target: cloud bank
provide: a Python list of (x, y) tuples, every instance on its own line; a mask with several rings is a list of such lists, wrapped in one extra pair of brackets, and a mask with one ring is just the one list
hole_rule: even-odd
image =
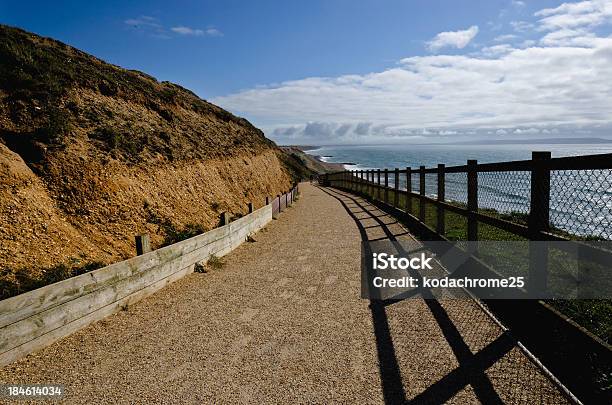
[[(531, 26), (534, 37), (515, 44), (502, 41), (517, 42), (516, 31), (504, 38), (499, 36), (490, 44), (485, 44), (477, 51), (462, 55), (436, 55), (407, 57), (397, 62), (396, 66), (380, 72), (334, 77), (314, 77), (246, 90), (211, 100), (217, 104), (248, 117), (277, 141), (285, 143), (352, 143), (396, 140), (410, 138), (429, 140), (434, 138), (487, 135), (532, 137), (587, 134), (612, 138), (612, 36), (610, 32), (612, 0), (593, 0), (562, 4), (558, 7), (538, 11), (521, 29)], [(428, 45), (439, 39), (439, 46), (465, 47), (476, 32), (460, 39), (439, 34)]]

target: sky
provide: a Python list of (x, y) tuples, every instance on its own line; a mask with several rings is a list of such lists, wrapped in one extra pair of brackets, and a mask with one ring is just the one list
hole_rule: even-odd
[(612, 137), (612, 0), (558, 1), (470, 0), (385, 0), (185, 1), (15, 2), (0, 0), (0, 22), (57, 39), (119, 66), (143, 71), (161, 80), (170, 80), (194, 91), (199, 96), (250, 120), (271, 138), (281, 144), (340, 144), (462, 141), (472, 139), (527, 139), (555, 137)]

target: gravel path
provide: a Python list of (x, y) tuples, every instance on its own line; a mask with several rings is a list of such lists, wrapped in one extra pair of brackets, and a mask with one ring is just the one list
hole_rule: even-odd
[(205, 274), (192, 274), (133, 306), (84, 329), (43, 350), (0, 370), (0, 383), (64, 383), (68, 402), (81, 403), (395, 403), (413, 400), (417, 403), (565, 403), (558, 391), (474, 302), (468, 300), (438, 301), (410, 299), (385, 307), (360, 298), (360, 240), (365, 233), (369, 239), (394, 235), (400, 238), (411, 238), (394, 220), (359, 198), (302, 183), (300, 200), (256, 236), (254, 243), (246, 243), (224, 258), (225, 267)]

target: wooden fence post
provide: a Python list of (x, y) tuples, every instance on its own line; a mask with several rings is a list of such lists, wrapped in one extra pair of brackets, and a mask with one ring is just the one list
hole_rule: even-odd
[(150, 238), (148, 234), (140, 234), (135, 236), (136, 247), (137, 255), (142, 255), (151, 251), (150, 242)]
[(265, 205), (269, 205), (270, 203), (270, 198), (271, 197), (267, 196), (265, 198)]
[(538, 298), (545, 298), (541, 295), (547, 290), (548, 266), (548, 248), (547, 243), (543, 242), (535, 243), (532, 241), (542, 241), (546, 240), (542, 233), (549, 231), (550, 187), (550, 172), (549, 161), (551, 157), (551, 152), (532, 152), (531, 191), (531, 199), (529, 219), (528, 223), (530, 240), (529, 255), (530, 259), (529, 272), (529, 289), (532, 294), (536, 294)]
[(405, 211), (410, 214), (412, 213), (412, 186), (411, 182), (412, 172), (410, 167), (406, 167), (406, 186), (407, 192)]
[[(445, 164), (438, 164), (437, 183), (437, 199), (440, 203), (445, 201)], [(436, 232), (441, 235), (444, 235), (445, 231), (445, 210), (442, 206), (438, 205), (437, 208), (437, 219)]]
[(364, 170), (361, 170), (359, 176), (360, 181), (359, 192), (362, 193), (363, 193), (364, 189), (364, 183), (365, 185), (364, 178)]
[(381, 173), (380, 169), (377, 169), (377, 186), (376, 191), (377, 189), (376, 195), (376, 199), (380, 201), (381, 193), (380, 187), (381, 183)]
[(250, 202), (247, 204), (248, 208), (248, 212), (249, 214), (254, 212), (254, 206), (252, 202)]
[(394, 177), (394, 194), (393, 205), (394, 207), (398, 207), (399, 203), (399, 168), (395, 168)]
[(474, 242), (467, 245), (471, 246), (470, 251), (475, 252), (477, 248), (475, 241), (478, 241), (478, 222), (475, 214), (478, 212), (478, 183), (477, 160), (467, 160), (467, 207), (468, 211), (467, 220), (467, 237), (468, 241)]
[(387, 205), (388, 201), (388, 184), (389, 186), (388, 177), (388, 169), (385, 168), (384, 171), (384, 201)]
[(221, 226), (228, 225), (230, 222), (230, 213), (226, 212), (222, 212), (220, 215)]
[(425, 208), (425, 202), (423, 197), (425, 196), (425, 166), (420, 166), (419, 173), (419, 193), (421, 197), (419, 200), (419, 219), (421, 222), (425, 222), (425, 217), (426, 213)]

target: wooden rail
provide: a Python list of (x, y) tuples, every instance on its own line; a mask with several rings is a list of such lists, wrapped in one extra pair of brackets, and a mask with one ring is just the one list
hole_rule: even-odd
[[(417, 168), (393, 169), (395, 180), (393, 186), (381, 182), (381, 169), (344, 171), (322, 175), (321, 182), (325, 185), (347, 190), (364, 196), (381, 209), (411, 225), (413, 231), (430, 240), (448, 240), (445, 236), (445, 216), (450, 213), (459, 215), (466, 219), (466, 239), (473, 242), (467, 248), (478, 251), (479, 225), (485, 224), (527, 240), (554, 241), (567, 241), (571, 243), (555, 244), (555, 248), (563, 248), (606, 266), (612, 264), (612, 251), (580, 240), (569, 233), (561, 233), (551, 225), (550, 212), (551, 190), (551, 173), (557, 171), (612, 170), (612, 154), (605, 154), (558, 158), (551, 158), (549, 152), (534, 152), (530, 160), (480, 164), (475, 160), (468, 160), (466, 165), (448, 167), (443, 165), (432, 168), (421, 166)], [(524, 300), (484, 300), (488, 307), (547, 368), (586, 403), (609, 403), (609, 392), (602, 392), (599, 381), (612, 362), (612, 349), (609, 345), (542, 301), (528, 299)], [(492, 172), (523, 172), (529, 179), (529, 208), (525, 223), (509, 221), (479, 208), (479, 175), (486, 175)], [(548, 252), (544, 249), (530, 249), (528, 276), (530, 292), (537, 293), (546, 290), (548, 278)], [(466, 203), (458, 204), (447, 199), (446, 186), (447, 175), (453, 173), (466, 173)], [(437, 176), (436, 197), (426, 195), (427, 174)], [(426, 224), (426, 205), (434, 206), (437, 218), (435, 224)], [(406, 189), (400, 189), (397, 179), (405, 175)], [(495, 269), (474, 265), (474, 270), (488, 272)], [(418, 179), (418, 191), (413, 191), (413, 175)], [(391, 192), (395, 195), (391, 202), (386, 196)], [(404, 206), (398, 203), (398, 196), (404, 198)], [(606, 173), (608, 180), (612, 175), (612, 171)]]
[[(596, 260), (608, 264), (612, 259), (612, 252), (607, 250), (574, 240), (566, 234), (561, 234), (551, 227), (550, 214), (551, 173), (555, 171), (598, 170), (612, 170), (612, 154), (603, 154), (556, 158), (551, 158), (550, 152), (532, 152), (532, 160), (526, 160), (480, 164), (475, 160), (468, 160), (466, 165), (446, 167), (443, 163), (434, 168), (428, 168), (421, 166), (417, 169), (408, 168), (404, 169), (394, 168), (395, 180), (393, 187), (389, 187), (387, 175), (390, 169), (383, 169), (384, 184), (381, 180), (381, 169), (369, 170), (347, 170), (323, 175), (322, 181), (326, 184), (364, 194), (373, 199), (395, 208), (399, 208), (399, 195), (405, 198), (404, 214), (417, 220), (435, 234), (445, 236), (445, 216), (447, 211), (463, 216), (467, 222), (467, 241), (478, 241), (478, 224), (483, 223), (528, 240), (553, 241), (574, 241), (572, 245), (567, 245), (569, 249), (580, 248)], [(530, 189), (530, 200), (527, 224), (514, 222), (487, 213), (478, 206), (479, 173), (491, 173), (494, 172), (525, 172), (529, 175)], [(445, 198), (445, 180), (448, 173), (466, 173), (467, 177), (466, 188), (467, 204), (458, 204)], [(437, 194), (435, 198), (426, 195), (427, 174), (437, 174)], [(426, 223), (426, 204), (436, 207), (437, 224), (430, 228)], [(532, 269), (542, 269), (546, 259), (533, 257)], [(412, 191), (412, 174), (418, 173), (419, 192)], [(405, 174), (407, 185), (406, 189), (400, 189), (398, 179)], [(533, 275), (534, 279), (539, 278), (540, 287), (545, 287), (545, 274)], [(413, 216), (413, 200), (418, 201), (419, 211)], [(388, 198), (389, 192), (394, 192), (394, 198), (391, 203)]]
[(78, 330), (150, 295), (156, 291), (194, 271), (195, 264), (207, 261), (211, 256), (223, 256), (245, 241), (251, 235), (269, 223), (279, 212), (292, 204), (299, 192), (297, 186), (273, 199), (267, 198), (264, 206), (255, 210), (253, 204), (248, 205), (248, 214), (231, 222), (229, 213), (222, 213), (220, 227), (177, 243), (149, 252), (148, 238), (138, 235), (139, 244), (137, 256), (93, 271), (52, 284), (0, 301), (0, 366), (10, 363), (31, 352), (46, 346)]

